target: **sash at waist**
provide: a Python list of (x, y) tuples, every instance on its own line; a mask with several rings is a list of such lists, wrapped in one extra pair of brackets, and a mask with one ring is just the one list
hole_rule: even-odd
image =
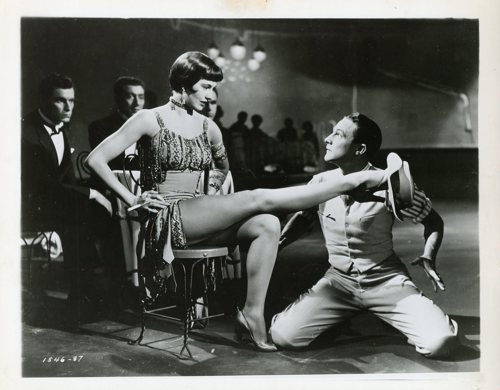
[[(176, 197), (175, 194), (178, 193), (181, 199), (185, 199), (187, 197), (193, 197), (201, 194), (200, 187), (200, 179), (204, 171), (167, 171), (166, 174), (165, 181), (157, 185), (158, 192), (162, 195), (166, 195)], [(187, 196), (189, 194), (192, 196)]]

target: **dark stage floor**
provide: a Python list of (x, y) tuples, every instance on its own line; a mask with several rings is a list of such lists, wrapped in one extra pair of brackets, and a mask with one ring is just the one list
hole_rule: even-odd
[[(142, 346), (130, 346), (126, 342), (138, 336), (140, 322), (134, 311), (117, 311), (84, 323), (80, 332), (70, 332), (65, 325), (65, 295), (55, 276), (36, 265), (35, 283), (38, 279), (49, 287), (43, 298), (25, 298), (23, 304), (22, 359), (23, 377), (177, 376), (309, 374), (414, 373), (473, 372), (479, 371), (480, 351), (478, 211), (476, 202), (435, 202), (435, 208), (442, 214), (445, 221), (445, 237), (439, 258), (439, 270), (445, 281), (448, 290), (435, 294), (422, 270), (417, 268), (409, 269), (416, 283), (431, 298), (458, 322), (463, 345), (450, 360), (431, 360), (419, 356), (402, 335), (369, 314), (361, 314), (344, 326), (323, 336), (313, 348), (303, 351), (281, 351), (274, 353), (261, 353), (233, 341), (233, 317), (213, 318), (206, 329), (192, 331), (189, 344), (194, 360), (179, 356), (182, 344), (182, 331), (179, 324), (155, 319), (147, 319), (148, 329)], [(267, 312), (269, 317), (318, 278), (325, 266), (326, 256), (320, 231), (317, 226), (309, 234), (280, 253), (270, 287)], [(423, 228), (407, 223), (397, 223), (394, 230), (395, 251), (408, 263), (421, 252)], [(54, 361), (56, 357), (65, 357), (65, 361)]]

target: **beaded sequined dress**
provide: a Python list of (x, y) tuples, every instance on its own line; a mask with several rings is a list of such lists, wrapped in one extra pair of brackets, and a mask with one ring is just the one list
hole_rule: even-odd
[(207, 131), (208, 123), (206, 118), (203, 122), (203, 131), (197, 136), (193, 138), (186, 138), (166, 127), (159, 111), (154, 111), (160, 130), (153, 138), (145, 137), (138, 142), (141, 171), (141, 191), (152, 190), (158, 191), (168, 203), (168, 207), (155, 214), (151, 214), (141, 225), (141, 233), (138, 248), (138, 257), (141, 262), (141, 280), (144, 284), (146, 294), (149, 299), (153, 300), (169, 288), (175, 288), (175, 278), (170, 278), (172, 271), (171, 263), (174, 258), (172, 248), (183, 248), (187, 246), (178, 205), (179, 201), (202, 195), (201, 180), (204, 171), (210, 167), (212, 162), (212, 153)]

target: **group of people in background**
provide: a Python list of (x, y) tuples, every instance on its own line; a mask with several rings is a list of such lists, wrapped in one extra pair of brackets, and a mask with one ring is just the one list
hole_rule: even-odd
[[(247, 126), (248, 115), (247, 111), (240, 111), (237, 116), (237, 121), (228, 127), (224, 126), (222, 120), (224, 112), (218, 101), (218, 93), (216, 89), (214, 97), (209, 106), (205, 107), (204, 114), (215, 122), (221, 130), (226, 148), (231, 169), (235, 174), (244, 175), (251, 174), (255, 176), (269, 173), (294, 174), (306, 172), (311, 173), (317, 171), (320, 148), (317, 136), (310, 121), (306, 121), (301, 125), (302, 134), (293, 125), (293, 119), (285, 118), (283, 128), (278, 131), (275, 138), (262, 129), (263, 117), (257, 113), (250, 117), (251, 127)], [(119, 128), (134, 114), (145, 107), (146, 101), (146, 87), (143, 81), (135, 77), (126, 76), (118, 78), (113, 88), (115, 103), (115, 109), (108, 115), (89, 124), (88, 139), (90, 149), (94, 149), (97, 145)], [(135, 153), (134, 144), (109, 164), (114, 169), (122, 169), (124, 156)]]
[[(75, 102), (75, 91), (70, 77), (53, 74), (41, 81), (39, 107), (22, 120), (22, 200), (23, 224), (64, 232), (65, 260), (77, 267), (85, 266), (100, 274), (98, 243), (106, 236), (103, 221), (114, 213), (109, 194), (119, 198), (142, 215), (143, 262), (151, 280), (160, 281), (171, 277), (172, 249), (188, 247), (195, 244), (244, 247), (247, 284), (245, 305), (236, 312), (236, 332), (239, 339), (245, 335), (257, 350), (269, 352), (282, 348), (306, 347), (322, 332), (360, 311), (367, 309), (402, 332), (421, 355), (434, 356), (449, 353), (457, 344), (457, 325), (413, 284), (404, 265), (393, 251), (392, 232), (397, 196), (390, 184), (393, 175), (406, 175), (400, 157), (389, 161), (386, 171), (372, 166), (369, 161), (380, 149), (382, 134), (377, 124), (363, 114), (353, 113), (340, 120), (326, 139), (325, 161), (336, 165), (337, 169), (318, 174), (306, 185), (276, 189), (261, 189), (214, 196), (220, 190), (230, 167), (236, 174), (239, 168), (260, 170), (268, 161), (261, 161), (260, 143), (269, 138), (260, 127), (263, 121), (259, 115), (252, 115), (252, 129), (246, 127), (247, 113), (239, 112), (237, 122), (225, 131), (221, 125), (222, 110), (217, 105), (217, 85), (223, 78), (222, 70), (207, 56), (198, 52), (187, 52), (180, 56), (171, 67), (169, 79), (172, 94), (167, 104), (144, 110), (145, 85), (136, 78), (119, 78), (115, 85), (116, 112), (89, 125), (89, 141), (93, 149), (87, 160), (96, 182), (89, 187), (78, 185), (73, 174), (67, 131)], [(275, 315), (269, 329), (264, 318), (264, 307), (268, 287), (279, 248), (295, 240), (309, 223), (319, 215), (331, 267), (313, 288), (300, 297), (281, 313)], [(425, 228), (423, 253), (414, 263), (423, 266), (433, 283), (443, 291), (444, 284), (434, 268), (443, 233), (443, 222), (424, 194), (419, 192), (406, 207), (405, 215)], [(311, 123), (304, 122), (304, 134), (300, 139), (288, 117), (278, 135), (283, 151), (293, 150), (292, 145), (308, 145), (306, 149), (317, 158), (319, 150)], [(126, 155), (138, 152), (142, 194), (136, 196), (113, 176), (112, 168), (121, 169)], [(278, 162), (287, 173), (299, 172), (305, 158), (293, 160), (295, 151)], [(277, 215), (298, 212), (282, 233)], [(200, 192), (199, 183), (204, 171), (210, 169), (207, 194)]]
[(271, 136), (261, 128), (264, 121), (261, 115), (255, 114), (250, 117), (251, 127), (247, 127), (248, 112), (240, 111), (237, 116), (237, 121), (226, 129), (222, 123), (221, 119), (223, 112), (219, 105), (215, 119), (223, 134), (231, 167), (234, 172), (257, 175), (272, 173), (297, 174), (306, 172), (310, 173), (318, 171), (319, 142), (311, 121), (305, 121), (302, 125), (302, 135), (293, 126), (293, 121), (290, 117), (284, 120), (285, 127), (277, 132), (277, 137)]

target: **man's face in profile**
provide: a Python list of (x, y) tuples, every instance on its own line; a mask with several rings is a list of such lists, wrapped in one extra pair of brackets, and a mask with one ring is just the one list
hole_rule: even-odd
[(345, 117), (334, 126), (331, 134), (325, 138), (326, 151), (324, 157), (324, 161), (333, 163), (348, 160), (353, 158), (357, 145), (353, 142), (354, 140), (357, 127), (355, 123), (349, 118)]

